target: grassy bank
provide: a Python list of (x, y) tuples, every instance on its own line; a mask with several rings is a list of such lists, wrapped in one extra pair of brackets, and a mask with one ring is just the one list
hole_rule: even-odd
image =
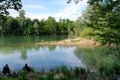
[(15, 74), (11, 74), (11, 76), (2, 76), (1, 74), (0, 79), (1, 80), (112, 80), (116, 79), (116, 75), (118, 74), (112, 74), (110, 71), (106, 73), (103, 69), (104, 73), (104, 75), (102, 71), (101, 73), (101, 70), (94, 72), (91, 71), (91, 70), (83, 68), (77, 67), (69, 69), (65, 66), (61, 66), (60, 68), (52, 69), (48, 72), (44, 72), (44, 70), (40, 72), (35, 72), (34, 70), (28, 73), (28, 72), (21, 70)]

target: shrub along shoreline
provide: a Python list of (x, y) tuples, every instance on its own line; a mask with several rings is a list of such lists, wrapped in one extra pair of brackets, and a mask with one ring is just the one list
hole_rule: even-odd
[(42, 71), (39, 72), (35, 72), (33, 69), (31, 72), (28, 72), (21, 70), (16, 73), (14, 73), (9, 76), (2, 76), (1, 74), (0, 79), (1, 80), (117, 80), (117, 75), (119, 74), (115, 73), (114, 72), (114, 76), (110, 71), (106, 73), (104, 70), (94, 71), (94, 72), (88, 69), (80, 67), (70, 68), (69, 70), (66, 66), (62, 66), (58, 68), (52, 69), (48, 72), (44, 72), (44, 68)]

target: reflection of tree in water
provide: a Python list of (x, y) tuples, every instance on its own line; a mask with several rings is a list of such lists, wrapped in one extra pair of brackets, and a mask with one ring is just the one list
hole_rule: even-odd
[(36, 51), (40, 50), (38, 49), (43, 47), (38, 46), (35, 46), (31, 45), (33, 46), (29, 46), (25, 47), (27, 46), (22, 46), (20, 49), (21, 55), (21, 59), (26, 60), (27, 58), (27, 51), (31, 50), (32, 49), (36, 50)]
[(29, 49), (31, 47), (27, 48), (23, 46), (18, 45), (20, 46), (17, 45), (9, 45), (11, 46), (7, 45), (7, 47), (5, 46), (1, 47), (0, 50), (0, 52), (3, 54), (7, 54), (5, 55), (10, 54), (12, 54), (16, 52), (20, 52), (21, 54), (21, 59), (25, 59), (23, 60), (27, 59), (27, 49)]
[(54, 51), (56, 47), (57, 46), (48, 46), (48, 47), (50, 51)]
[(5, 47), (0, 47), (0, 54), (13, 54), (16, 50), (17, 52), (16, 48), (9, 47), (3, 46)]
[(76, 56), (77, 57), (80, 59), (82, 59), (83, 58), (81, 50), (78, 48), (76, 48), (74, 52), (74, 53)]
[(96, 69), (102, 67), (100, 66), (104, 67), (102, 66), (109, 68), (111, 68), (115, 65), (113, 64), (117, 64), (115, 63), (119, 61), (116, 60), (118, 59), (112, 52), (111, 54), (112, 50), (113, 49), (98, 47), (94, 48), (76, 48), (75, 52), (74, 53), (77, 57), (81, 59), (85, 65), (89, 68), (91, 68), (95, 67)]
[(95, 53), (95, 51), (90, 48), (76, 48), (75, 52), (74, 52), (77, 57), (81, 59), (84, 64), (85, 62), (85, 64), (88, 68), (93, 67), (93, 66), (95, 63), (95, 57), (93, 53)]
[(27, 50), (24, 46), (21, 50), (21, 59), (26, 60), (27, 58)]
[(21, 51), (21, 59), (26, 60), (27, 58), (27, 52), (29, 49), (34, 48), (35, 50), (39, 50), (39, 47), (30, 46), (26, 47), (27, 46), (21, 46), (20, 53)]

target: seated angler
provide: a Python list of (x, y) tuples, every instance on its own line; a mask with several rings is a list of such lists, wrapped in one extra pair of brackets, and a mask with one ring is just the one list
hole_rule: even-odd
[(2, 70), (3, 74), (4, 75), (9, 76), (10, 74), (10, 70), (8, 64), (6, 64), (3, 68), (3, 72)]
[(31, 70), (31, 69), (26, 63), (25, 66), (24, 65), (23, 70), (27, 71), (28, 72), (32, 71)]

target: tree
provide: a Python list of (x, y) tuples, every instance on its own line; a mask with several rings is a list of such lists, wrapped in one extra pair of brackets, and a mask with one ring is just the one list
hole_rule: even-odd
[[(114, 45), (116, 48), (119, 54), (120, 52), (120, 48), (119, 50), (120, 44), (120, 37), (119, 39), (120, 35), (120, 0), (88, 0), (88, 4), (89, 4), (88, 8), (87, 8), (85, 13), (87, 13), (87, 15), (84, 15), (83, 19), (84, 18), (86, 23), (88, 27), (90, 27), (94, 30), (94, 34), (91, 34), (98, 37), (96, 39), (103, 43), (104, 44)], [(77, 4), (80, 0), (74, 0)], [(69, 3), (73, 0), (68, 0), (68, 4)]]
[[(106, 3), (111, 1), (115, 1), (113, 0), (88, 0), (88, 3), (91, 4), (95, 4), (99, 2), (103, 2)], [(84, 0), (67, 0), (67, 3), (71, 3), (73, 1), (77, 4), (79, 2)]]
[(4, 16), (0, 16), (0, 34), (3, 35), (4, 35), (5, 31), (4, 32), (4, 28), (6, 24), (5, 24), (7, 19), (8, 18)]
[(15, 19), (13, 19), (11, 23), (9, 24), (11, 24), (10, 29), (10, 33), (15, 36), (16, 35), (21, 35), (20, 31), (19, 33), (19, 28), (20, 26), (17, 20)]
[(35, 22), (33, 25), (34, 30), (34, 34), (37, 35), (39, 34), (39, 26), (38, 22)]
[[(80, 1), (82, 0), (74, 0), (74, 1), (76, 4)], [(71, 3), (72, 0), (67, 0), (67, 3)]]
[(60, 18), (58, 23), (57, 24), (56, 28), (57, 34), (62, 35), (68, 35), (71, 31), (73, 26), (72, 25), (73, 23), (74, 22), (68, 19), (62, 19)]
[[(109, 3), (110, 4), (106, 3), (107, 4), (103, 3), (100, 3), (92, 5), (92, 9), (90, 18), (90, 22), (88, 23), (88, 27), (89, 26), (94, 29), (98, 31), (97, 32), (96, 34), (100, 37), (98, 38), (102, 41), (100, 42), (111, 44), (120, 44), (120, 40), (119, 36), (120, 38), (120, 32), (119, 34), (120, 30), (120, 22), (119, 24), (120, 18), (120, 5), (119, 7), (120, 1), (118, 0), (114, 1)], [(109, 5), (109, 9), (108, 7)]]
[(97, 40), (98, 40), (104, 44), (114, 45), (116, 48), (119, 54), (120, 50), (119, 51), (120, 43), (120, 37), (119, 39), (120, 35), (120, 0), (91, 0), (90, 2), (89, 0), (89, 5), (91, 9), (92, 10), (86, 11), (90, 13), (89, 14), (91, 15), (87, 16), (87, 22), (86, 22), (88, 26), (89, 27), (90, 27), (95, 31), (97, 31), (93, 34), (97, 36)]
[[(102, 42), (112, 44), (120, 44), (120, 32), (119, 34), (120, 30), (120, 22), (119, 24), (120, 18), (120, 0), (88, 0), (89, 5), (88, 8), (87, 8), (85, 13), (86, 13), (88, 14), (83, 16), (88, 26), (92, 28), (96, 31), (97, 31), (96, 34)], [(81, 0), (74, 0), (75, 1), (79, 2)], [(73, 1), (71, 0), (67, 0), (70, 2)]]
[(32, 32), (32, 20), (30, 18), (26, 18), (26, 22), (24, 28), (23, 34), (29, 36)]
[(19, 14), (20, 24), (22, 28), (25, 23), (25, 11), (23, 10), (19, 10)]
[(17, 10), (17, 12), (20, 8), (21, 10), (22, 5), (21, 0), (0, 0), (0, 16), (4, 15), (8, 15), (9, 14), (8, 10), (11, 9)]
[(82, 20), (83, 20), (80, 16), (73, 24), (74, 28), (73, 30), (74, 32), (75, 37), (76, 36), (80, 36), (82, 34), (80, 34), (83, 30), (85, 27), (85, 25)]
[(45, 21), (46, 20), (42, 19), (39, 24), (39, 31), (40, 35), (43, 35), (44, 33), (44, 27)]
[(39, 35), (39, 29), (40, 23), (38, 19), (33, 19), (32, 24), (33, 22), (33, 28), (32, 26), (33, 30), (34, 31), (32, 31), (34, 35)]
[(25, 11), (23, 10), (19, 10), (19, 17), (17, 17), (17, 19), (20, 25), (19, 30), (22, 35), (23, 33), (23, 32), (25, 25), (26, 21), (25, 16)]
[[(15, 20), (10, 16), (2, 16), (5, 17), (2, 22), (1, 24), (2, 30), (1, 31), (1, 35), (7, 36), (9, 34), (10, 36), (13, 32), (14, 34), (15, 29), (11, 28), (16, 26), (16, 20), (15, 22), (13, 21)], [(12, 23), (14, 22), (14, 23), (15, 24)], [(1, 18), (1, 20), (2, 20), (2, 19)], [(18, 28), (18, 25), (17, 26)]]
[(44, 28), (46, 32), (46, 34), (52, 34), (56, 32), (55, 26), (56, 28), (56, 22), (54, 18), (50, 16), (49, 16), (47, 20), (45, 21)]

